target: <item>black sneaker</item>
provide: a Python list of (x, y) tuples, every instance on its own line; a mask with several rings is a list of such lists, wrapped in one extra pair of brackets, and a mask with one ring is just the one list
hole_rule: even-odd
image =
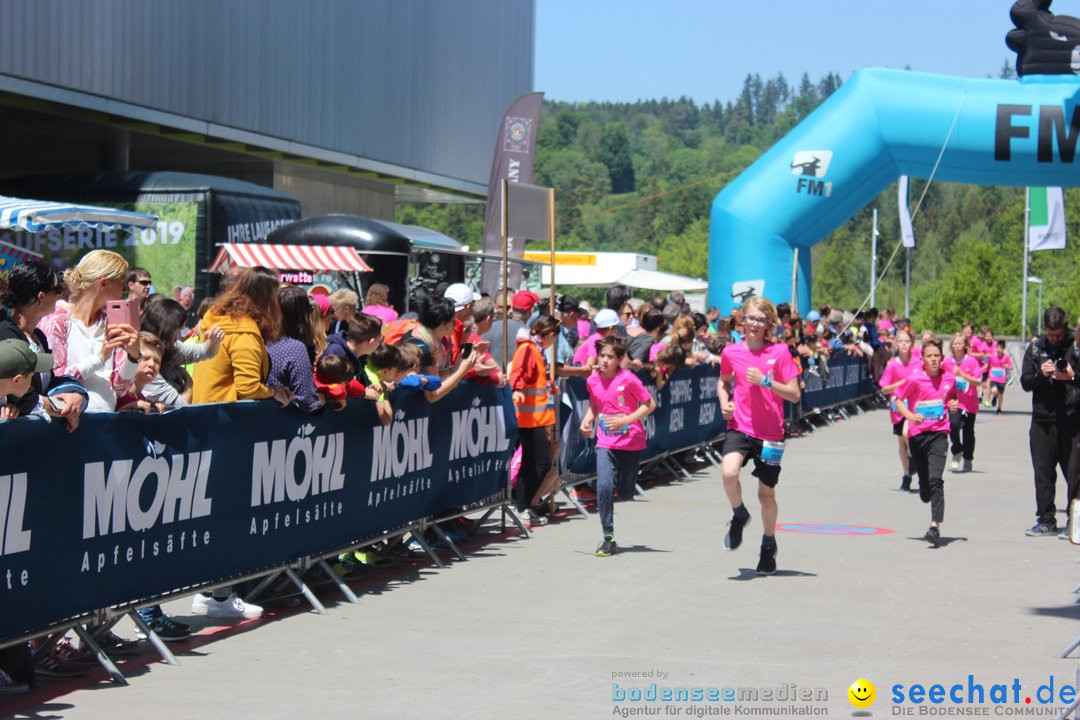
[(936, 548), (940, 546), (940, 532), (937, 527), (931, 526), (928, 529), (924, 537), (932, 546)]
[[(169, 616), (162, 614), (149, 623), (151, 630), (162, 640), (168, 642), (173, 642), (188, 639), (191, 634), (188, 625), (175, 621)], [(141, 637), (145, 637), (141, 630), (137, 630), (136, 634)]]
[(770, 546), (762, 546), (760, 552), (759, 561), (757, 565), (756, 571), (758, 575), (770, 575), (776, 572), (776, 556), (779, 550), (775, 544)]
[(911, 491), (911, 475), (902, 475), (902, 481), (900, 487), (900, 491)]
[(929, 484), (923, 482), (922, 478), (919, 479), (918, 489), (920, 500), (925, 503), (929, 503), (931, 500), (931, 492)]
[(617, 553), (617, 544), (614, 538), (613, 534), (605, 534), (603, 539), (595, 551), (595, 555), (599, 557), (610, 557)]
[(741, 545), (743, 529), (751, 520), (750, 514), (744, 510), (744, 515), (740, 518), (738, 514), (733, 515), (732, 519), (728, 524), (728, 531), (725, 536), (724, 543), (724, 549), (731, 551), (736, 549)]
[(1050, 537), (1055, 535), (1059, 532), (1056, 524), (1046, 523), (1039, 522), (1031, 528), (1025, 531), (1025, 535), (1032, 537)]

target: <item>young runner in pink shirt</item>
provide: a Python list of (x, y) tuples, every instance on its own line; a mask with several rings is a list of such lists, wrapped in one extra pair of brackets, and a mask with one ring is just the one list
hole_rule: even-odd
[(950, 423), (951, 457), (950, 470), (954, 472), (971, 472), (975, 445), (975, 425), (979, 404), (978, 388), (982, 377), (982, 370), (978, 360), (968, 353), (968, 339), (965, 333), (959, 331), (951, 339), (951, 355), (944, 360), (942, 366), (944, 371), (955, 375), (958, 404), (958, 409), (950, 413), (949, 419)]
[(894, 394), (899, 411), (909, 423), (909, 446), (919, 480), (919, 493), (921, 501), (931, 504), (931, 522), (924, 538), (936, 548), (941, 544), (940, 527), (944, 517), (944, 483), (943, 478), (949, 431), (949, 412), (957, 409), (956, 377), (942, 370), (942, 343), (938, 338), (924, 341), (922, 354), (923, 370), (910, 375), (907, 380)]
[(613, 556), (617, 550), (613, 522), (613, 492), (617, 486), (620, 499), (624, 501), (633, 499), (640, 456), (646, 445), (646, 435), (641, 420), (656, 409), (655, 402), (639, 378), (631, 372), (620, 367), (626, 352), (626, 341), (616, 336), (607, 336), (597, 342), (598, 372), (594, 372), (586, 382), (590, 398), (590, 405), (580, 425), (581, 432), (588, 438), (593, 434), (595, 420), (597, 469), (597, 504), (602, 526), (603, 538), (595, 553), (599, 557)]
[(988, 357), (989, 363), (989, 382), (991, 393), (991, 403), (997, 406), (996, 414), (1001, 414), (1003, 407), (1003, 397), (1010, 372), (1014, 367), (1013, 361), (1005, 350), (1006, 345), (1004, 341), (998, 340)]
[(896, 334), (894, 342), (898, 354), (888, 362), (879, 381), (883, 393), (890, 398), (890, 421), (893, 427), (893, 434), (898, 438), (899, 452), (903, 472), (900, 490), (911, 491), (910, 458), (906, 428), (906, 421), (897, 408), (895, 400), (892, 396), (897, 389), (902, 386), (908, 376), (921, 367), (921, 363), (913, 354), (913, 339), (911, 333), (905, 330), (899, 330)]
[(763, 534), (757, 573), (767, 575), (775, 572), (777, 549), (775, 534), (777, 511), (775, 492), (785, 447), (784, 401), (797, 403), (801, 396), (798, 380), (798, 370), (785, 343), (772, 341), (778, 318), (775, 306), (765, 298), (753, 297), (743, 307), (745, 338), (742, 342), (727, 345), (722, 351), (718, 395), (719, 405), (728, 427), (723, 446), (722, 471), (725, 491), (734, 511), (724, 543), (725, 549), (734, 550), (741, 544), (743, 529), (751, 518), (743, 503), (739, 477), (741, 468), (752, 459), (756, 468), (751, 474), (758, 478), (758, 496), (761, 506)]

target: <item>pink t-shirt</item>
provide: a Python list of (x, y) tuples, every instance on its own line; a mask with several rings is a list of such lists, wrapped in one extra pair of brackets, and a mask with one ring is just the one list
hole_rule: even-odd
[(384, 324), (392, 321), (398, 319), (398, 313), (392, 307), (380, 305), (369, 305), (363, 308), (361, 312), (380, 319)]
[(650, 362), (655, 362), (656, 358), (660, 351), (667, 347), (668, 343), (664, 342), (659, 342), (657, 343), (653, 343), (650, 347), (648, 358)]
[(597, 446), (617, 450), (643, 450), (646, 446), (646, 435), (641, 421), (637, 421), (614, 433), (605, 430), (602, 417), (607, 415), (630, 414), (649, 401), (650, 395), (639, 378), (630, 371), (623, 369), (610, 378), (606, 378), (599, 372), (595, 372), (586, 380), (591, 402), (600, 416), (595, 420)]
[(785, 343), (767, 343), (761, 350), (750, 350), (744, 342), (726, 345), (721, 354), (721, 376), (731, 376), (735, 408), (734, 417), (728, 427), (760, 440), (779, 441), (784, 440), (784, 400), (771, 389), (762, 388), (747, 381), (746, 375), (748, 368), (757, 367), (764, 375), (771, 375), (774, 383), (785, 383), (798, 376), (798, 369), (795, 365)]
[(585, 365), (589, 359), (597, 356), (596, 343), (604, 336), (599, 332), (597, 332), (587, 338), (576, 350), (573, 357), (573, 364), (579, 366)]
[(942, 366), (944, 370), (955, 375), (956, 388), (959, 408), (969, 413), (976, 413), (979, 408), (978, 383), (969, 381), (956, 374), (956, 367), (968, 375), (977, 378), (981, 378), (982, 370), (978, 360), (969, 354), (965, 354), (963, 360), (958, 363), (953, 355), (945, 358)]
[(989, 364), (989, 381), (997, 383), (1006, 383), (1008, 379), (1008, 371), (1014, 367), (1011, 357), (1006, 353), (999, 354), (995, 345), (988, 358)]
[(894, 323), (887, 318), (881, 317), (878, 321), (878, 330), (883, 331), (892, 330), (894, 327)]
[[(880, 387), (891, 385), (905, 379), (915, 371), (921, 368), (921, 364), (912, 353), (906, 366), (897, 356), (888, 362), (879, 382)], [(903, 416), (895, 409), (895, 396), (899, 386), (892, 394), (890, 398), (890, 421), (893, 425), (903, 420)]]
[(579, 319), (577, 322), (577, 330), (579, 338), (586, 338), (590, 335), (591, 324), (588, 319)]
[(894, 396), (898, 402), (904, 401), (912, 413), (924, 415), (924, 420), (919, 423), (912, 423), (908, 431), (909, 438), (928, 432), (948, 432), (950, 428), (948, 404), (950, 400), (956, 397), (956, 378), (952, 373), (942, 370), (935, 379), (928, 376), (921, 368), (909, 376), (904, 384), (895, 391)]
[[(969, 341), (970, 343), (970, 351), (973, 353), (977, 353), (981, 354), (990, 352), (992, 345), (987, 345), (982, 339), (977, 336), (972, 336)], [(981, 367), (981, 372), (984, 373), (988, 366), (988, 360), (984, 357), (982, 358), (976, 358)]]

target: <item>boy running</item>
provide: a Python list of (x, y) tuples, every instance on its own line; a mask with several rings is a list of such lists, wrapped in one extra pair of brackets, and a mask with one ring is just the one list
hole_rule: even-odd
[(739, 477), (741, 468), (753, 459), (755, 468), (752, 474), (758, 478), (758, 496), (761, 508), (763, 535), (757, 573), (767, 575), (775, 572), (777, 548), (775, 532), (778, 511), (775, 496), (784, 450), (784, 400), (796, 404), (801, 396), (798, 380), (798, 370), (785, 344), (772, 341), (779, 317), (773, 304), (763, 297), (752, 297), (743, 306), (745, 337), (741, 342), (727, 345), (722, 351), (718, 395), (721, 411), (728, 425), (723, 447), (722, 472), (725, 492), (733, 508), (733, 514), (724, 543), (725, 550), (735, 550), (741, 544), (743, 529), (750, 520), (750, 515), (743, 503)]

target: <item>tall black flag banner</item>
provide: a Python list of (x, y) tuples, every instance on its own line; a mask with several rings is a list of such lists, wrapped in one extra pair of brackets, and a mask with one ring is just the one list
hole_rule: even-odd
[[(489, 184), (484, 231), (484, 253), (490, 255), (502, 255), (501, 227), (501, 186), (504, 179), (512, 183), (532, 183), (533, 177), (535, 147), (543, 92), (525, 94), (510, 105), (504, 116), (498, 132)], [(484, 263), (481, 284), (482, 289), (493, 293), (502, 283), (502, 271), (495, 263)], [(524, 238), (517, 242), (512, 235), (509, 239), (509, 258), (522, 258), (524, 247)], [(510, 288), (518, 288), (521, 281), (521, 266), (516, 263), (510, 266), (508, 284)]]

